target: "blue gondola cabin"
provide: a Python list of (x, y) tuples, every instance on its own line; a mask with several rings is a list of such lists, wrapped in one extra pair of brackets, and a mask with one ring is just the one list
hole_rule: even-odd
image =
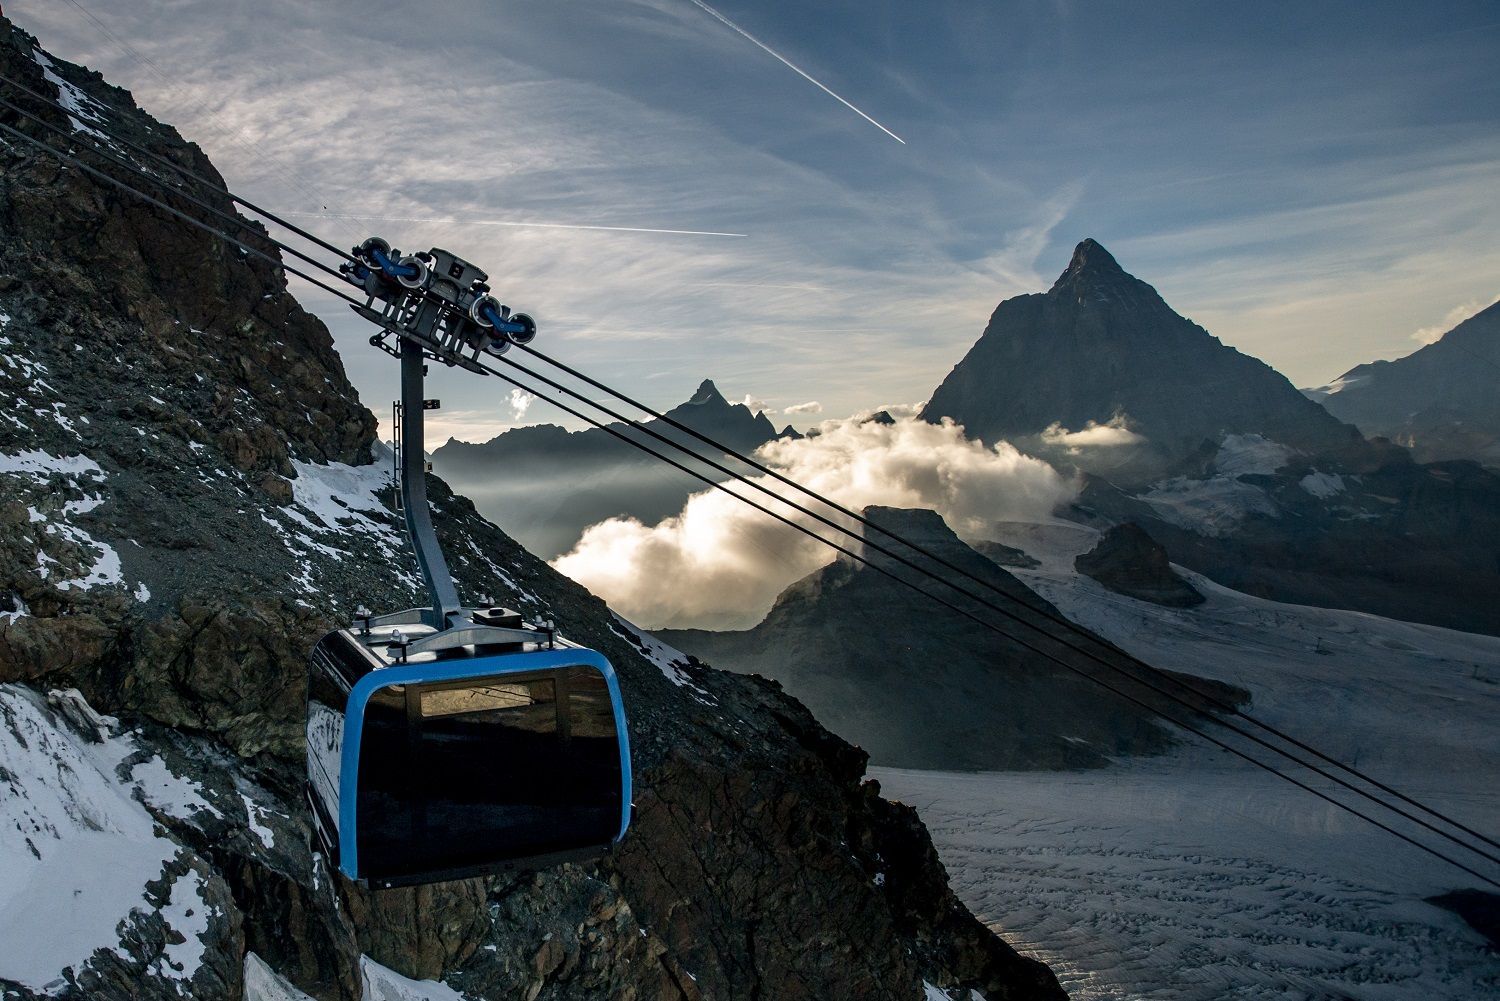
[(311, 656), (307, 726), (308, 793), (320, 841), (332, 864), (347, 877), (376, 888), (407, 885), (592, 857), (623, 836), (630, 817), (630, 761), (624, 716), (615, 671), (601, 654), (581, 647), (533, 648), (538, 645), (472, 646), (406, 657), (403, 646), (422, 635), (424, 626), (342, 630), (324, 636)]

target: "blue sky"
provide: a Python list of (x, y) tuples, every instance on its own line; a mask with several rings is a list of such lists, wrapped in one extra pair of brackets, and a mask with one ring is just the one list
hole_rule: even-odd
[[(718, 0), (716, 10), (905, 140), (898, 143), (688, 0), (512, 0), (411, 3), (184, 0), (82, 1), (11, 0), (5, 10), (56, 54), (97, 68), (205, 148), (235, 188), (345, 244), (377, 231), (408, 251), (441, 244), (484, 265), (504, 299), (539, 316), (544, 348), (664, 406), (684, 400), (702, 377), (776, 410), (817, 400), (825, 417), (925, 397), (974, 340), (1000, 298), (1048, 287), (1080, 238), (1096, 237), (1183, 313), (1304, 385), (1319, 385), (1359, 362), (1413, 351), (1416, 333), (1500, 295), (1500, 11), (1491, 3), (1142, 4)], [(516, 419), (497, 381), (443, 373), (434, 392), (446, 401), (432, 435), (484, 439)], [(365, 401), (382, 414), (395, 389), (395, 368), (366, 345), (363, 326), (325, 296), (298, 292), (331, 325)], [(515, 221), (705, 230), (745, 236), (695, 236), (498, 226)], [(540, 403), (524, 419), (558, 419)]]

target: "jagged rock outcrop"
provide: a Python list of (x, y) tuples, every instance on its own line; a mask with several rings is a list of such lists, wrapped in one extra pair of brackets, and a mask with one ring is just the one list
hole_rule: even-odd
[(1128, 522), (1108, 528), (1094, 548), (1075, 558), (1075, 569), (1117, 593), (1168, 607), (1191, 607), (1205, 602), (1204, 596), (1173, 570), (1165, 549), (1135, 522)]
[[(6, 843), (2, 911), (48, 934), (49, 952), (21, 964), (0, 938), (0, 988), (8, 998), (239, 998), (249, 951), (297, 988), (322, 1001), (357, 997), (362, 955), (414, 979), (441, 979), (470, 998), (919, 999), (926, 981), (997, 1000), (1062, 996), (1046, 968), (1007, 949), (958, 904), (916, 818), (860, 782), (864, 758), (773, 685), (663, 658), (598, 600), (522, 549), (437, 478), (430, 483), (437, 520), (463, 594), (488, 593), (606, 653), (622, 676), (637, 770), (636, 827), (624, 844), (594, 865), (372, 894), (333, 878), (313, 853), (301, 791), (304, 659), (313, 638), (363, 603), (381, 609), (413, 604), (416, 583), (388, 505), (387, 459), (321, 322), (297, 306), (277, 269), (16, 141), (0, 141), (0, 388), (11, 402), (0, 437), (0, 747), (9, 756), (0, 806), (28, 829), (32, 851)], [(72, 115), (14, 98), (63, 127), (108, 129), (216, 179), (204, 155), (96, 75), (41, 54), (32, 38), (0, 18), (0, 73), (68, 100)], [(101, 738), (86, 716), (50, 707), (41, 692), (66, 688), (122, 722)], [(119, 894), (81, 908), (61, 874), (91, 864), (111, 877), (82, 887), (112, 885)], [(0, 120), (29, 133), (39, 131), (6, 111)], [(232, 212), (222, 190), (203, 195)]]
[[(473, 498), (480, 512), (540, 557), (550, 559), (572, 548), (586, 527), (614, 516), (630, 516), (651, 524), (679, 511), (689, 494), (704, 487), (699, 481), (663, 474), (661, 462), (598, 427), (572, 433), (557, 425), (535, 425), (511, 429), (487, 442), (476, 444), (451, 439), (432, 453), (434, 469), (462, 493)], [(727, 400), (711, 380), (704, 380), (690, 399), (666, 412), (666, 416), (745, 455), (779, 437), (801, 437), (790, 426), (778, 433), (764, 413)], [(721, 462), (725, 457), (663, 421), (655, 418), (645, 425), (664, 437)], [(663, 443), (621, 422), (609, 426), (629, 440), (664, 449)], [(703, 470), (718, 480), (725, 477), (710, 470)]]
[(979, 540), (970, 544), (974, 550), (1000, 566), (1027, 569), (1039, 566), (1040, 562), (1022, 550), (991, 540)]
[[(1217, 442), (1224, 434), (1256, 433), (1299, 450), (1323, 454), (1360, 448), (1360, 434), (1310, 403), (1288, 380), (1260, 360), (1240, 353), (1172, 310), (1153, 287), (1125, 272), (1106, 249), (1090, 238), (1078, 244), (1068, 266), (1047, 293), (1016, 296), (1000, 303), (979, 340), (937, 388), (921, 414), (928, 421), (949, 418), (964, 426), (969, 436), (990, 442), (1004, 438), (1054, 452), (1093, 472), (1108, 471), (1116, 480), (1145, 482), (1181, 461), (1207, 441)], [(1132, 433), (1132, 438), (1087, 432), (1111, 428)]]
[[(944, 609), (875, 569), (843, 557), (786, 588), (762, 623), (747, 631), (662, 630), (657, 635), (690, 653), (727, 668), (774, 678), (836, 730), (866, 749), (876, 763), (889, 766), (967, 770), (1094, 767), (1117, 755), (1158, 752), (1172, 741), (1150, 714), (1048, 659), (1042, 652), (1149, 699), (1150, 694), (1099, 667), (1056, 637), (1078, 643), (1129, 670), (1106, 643), (1081, 638), (1042, 618), (1058, 611), (1011, 575), (961, 542), (934, 511), (869, 507), (864, 516), (1000, 589), (999, 597), (923, 556), (912, 560), (943, 578), (962, 582), (1039, 628), (1028, 628), (942, 586), (922, 579), (921, 586), (1010, 634), (997, 634), (960, 612)], [(876, 565), (904, 579), (920, 580), (912, 570), (866, 546), (864, 554)], [(1194, 682), (1222, 698), (1237, 699), (1241, 693), (1194, 678)]]
[(1500, 469), (1500, 340), (1500, 303), (1494, 303), (1448, 331), (1439, 340), (1395, 361), (1378, 361), (1356, 366), (1325, 387), (1303, 391), (1340, 419), (1353, 424), (1368, 436), (1383, 436), (1411, 450), (1419, 462), (1469, 459)]

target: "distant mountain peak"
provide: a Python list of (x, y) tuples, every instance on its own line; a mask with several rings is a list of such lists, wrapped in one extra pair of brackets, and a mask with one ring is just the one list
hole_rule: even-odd
[(1116, 284), (1136, 280), (1121, 267), (1111, 253), (1092, 238), (1086, 238), (1076, 246), (1068, 266), (1054, 284), (1051, 291), (1056, 292), (1073, 287), (1085, 287)]
[(705, 379), (701, 383), (687, 405), (702, 405), (714, 402), (727, 402), (711, 379)]
[(1173, 310), (1149, 284), (1127, 273), (1107, 250), (1092, 238), (1078, 242), (1069, 264), (1048, 293), (1013, 296), (998, 305), (981, 337), (931, 396), (920, 416), (932, 423), (946, 416), (964, 427), (966, 435), (991, 443), (999, 439), (1032, 440), (1053, 426), (1085, 428), (1128, 413), (1131, 431), (1149, 440), (1149, 449), (1132, 451), (1128, 457), (1105, 446), (1081, 451), (1069, 460), (1120, 479), (1151, 479), (1194, 453), (1205, 440), (1218, 440), (1223, 433), (1257, 434), (1316, 456), (1360, 448), (1359, 433), (1304, 397), (1284, 377), (1259, 360), (1241, 354)]

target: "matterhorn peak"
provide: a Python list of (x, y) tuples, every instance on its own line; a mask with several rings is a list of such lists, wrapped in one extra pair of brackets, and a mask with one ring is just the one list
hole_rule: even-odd
[(1086, 238), (1076, 246), (1068, 266), (1053, 285), (1052, 291), (1075, 287), (1115, 284), (1124, 279), (1131, 279), (1108, 250), (1092, 238)]

